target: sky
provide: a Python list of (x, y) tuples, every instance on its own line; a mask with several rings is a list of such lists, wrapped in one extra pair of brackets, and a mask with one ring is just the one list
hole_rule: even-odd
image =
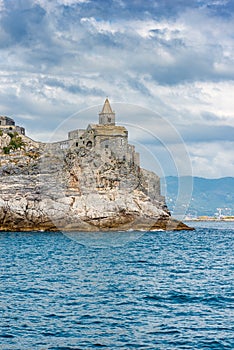
[[(65, 139), (67, 131), (80, 127), (85, 127), (88, 122), (96, 122), (98, 113), (107, 95), (115, 108), (117, 121), (128, 126), (130, 139), (143, 154), (142, 158), (143, 166), (153, 169), (162, 169), (162, 173), (168, 175), (180, 175), (190, 174), (210, 178), (216, 178), (234, 175), (234, 0), (81, 0), (0, 0), (0, 78), (1, 82), (0, 105), (0, 114), (15, 118), (17, 124), (25, 127), (28, 136), (40, 141), (49, 141), (54, 134), (59, 139)], [(152, 167), (152, 158), (157, 166)]]

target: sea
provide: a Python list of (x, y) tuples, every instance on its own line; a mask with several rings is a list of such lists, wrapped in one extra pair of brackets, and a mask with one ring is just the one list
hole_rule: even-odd
[(0, 233), (0, 279), (0, 350), (16, 349), (23, 350), (131, 349), (234, 349), (234, 281), (233, 250), (234, 222), (189, 222), (190, 226), (195, 226), (195, 231), (116, 232), (67, 234), (59, 232)]

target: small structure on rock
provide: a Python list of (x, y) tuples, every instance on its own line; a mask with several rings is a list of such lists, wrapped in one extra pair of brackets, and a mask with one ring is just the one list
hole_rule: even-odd
[(78, 150), (83, 149), (92, 149), (98, 153), (102, 153), (102, 157), (111, 157), (113, 156), (119, 160), (131, 164), (140, 165), (139, 153), (135, 151), (135, 146), (128, 144), (128, 130), (123, 126), (116, 125), (115, 120), (115, 113), (112, 109), (108, 98), (106, 98), (102, 110), (99, 114), (99, 124), (89, 124), (86, 129), (79, 129), (73, 130), (68, 133), (68, 138), (69, 139), (58, 143), (61, 149), (65, 149), (69, 148)]
[(15, 125), (15, 121), (13, 119), (6, 116), (0, 116), (0, 130), (7, 133), (10, 132), (17, 132), (18, 134), (25, 135), (25, 129), (23, 127)]

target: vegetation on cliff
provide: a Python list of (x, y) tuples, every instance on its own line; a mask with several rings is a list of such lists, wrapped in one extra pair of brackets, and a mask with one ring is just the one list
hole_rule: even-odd
[[(8, 154), (12, 151), (19, 149), (23, 149), (25, 145), (25, 142), (23, 141), (21, 136), (16, 132), (12, 133), (8, 132), (8, 136), (10, 137), (10, 140), (8, 145), (3, 147), (3, 150), (4, 154)], [(1, 134), (0, 136), (2, 136)]]

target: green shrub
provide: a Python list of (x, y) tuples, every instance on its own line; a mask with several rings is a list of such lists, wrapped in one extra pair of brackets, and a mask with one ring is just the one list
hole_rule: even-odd
[(12, 140), (13, 136), (14, 138), (14, 134), (10, 132), (8, 132), (8, 134)]
[(4, 154), (9, 154), (10, 152), (10, 147), (9, 146), (5, 146), (4, 148), (3, 146), (3, 150)]
[(4, 147), (3, 146), (3, 150), (4, 154), (9, 154), (11, 150), (15, 150), (24, 148), (25, 144), (20, 135), (16, 132), (12, 133), (8, 133), (11, 139), (9, 145)]

